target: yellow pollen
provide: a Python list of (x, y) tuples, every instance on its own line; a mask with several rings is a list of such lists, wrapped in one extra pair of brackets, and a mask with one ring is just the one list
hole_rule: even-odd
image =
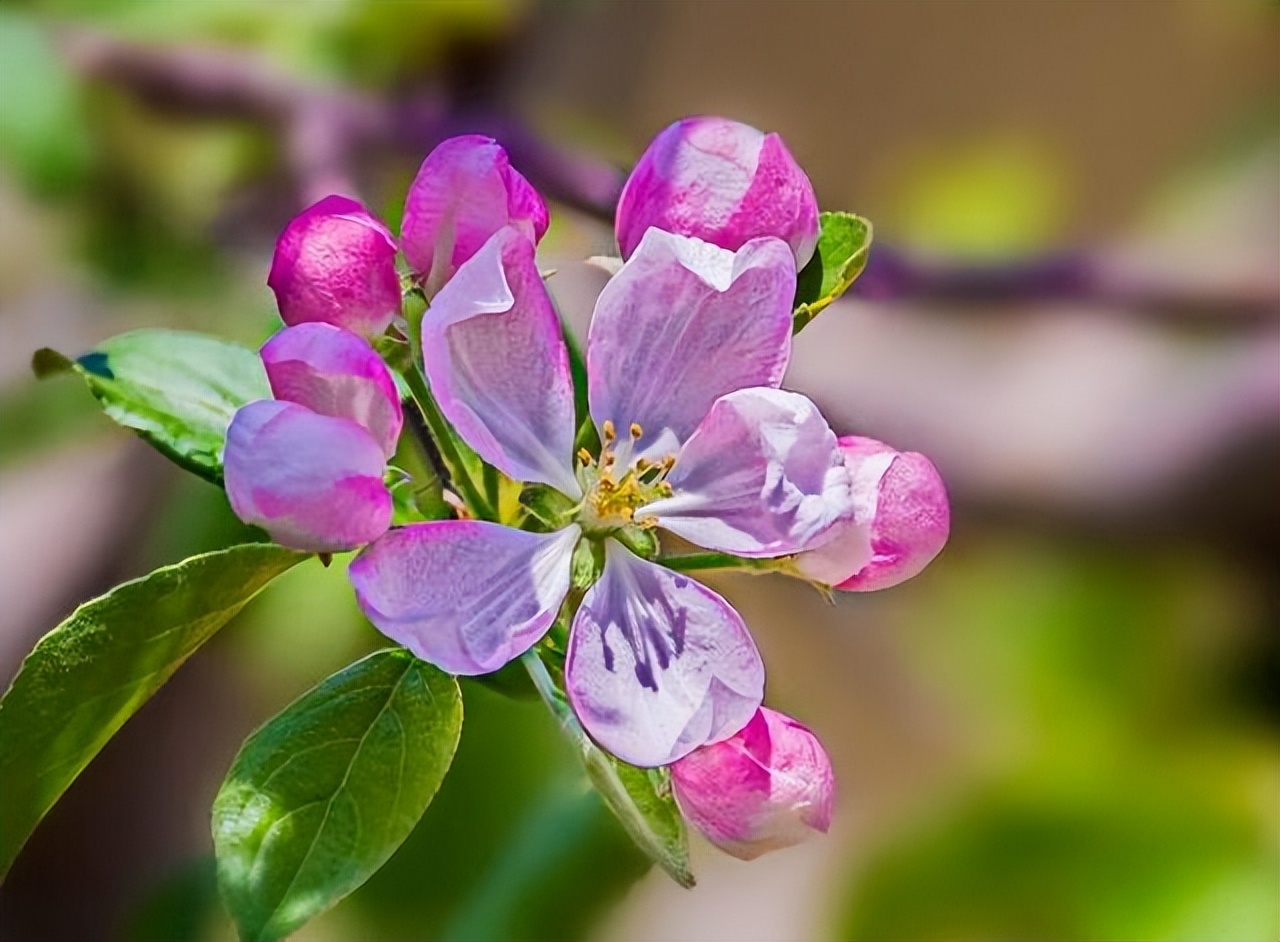
[(638, 440), (642, 437), (643, 433), (642, 427), (637, 423), (630, 423), (629, 431), (630, 437), (634, 440)]
[(616, 432), (614, 424), (612, 421), (607, 419), (602, 424), (602, 434), (606, 442), (613, 442), (616, 438)]
[(592, 457), (589, 451), (585, 447), (579, 449), (577, 456), (583, 464), (592, 464)]

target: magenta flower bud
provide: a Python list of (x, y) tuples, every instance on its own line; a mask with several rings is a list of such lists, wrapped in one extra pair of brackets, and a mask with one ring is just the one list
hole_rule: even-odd
[(851, 436), (838, 440), (852, 483), (854, 517), (836, 526), (836, 534), (822, 546), (796, 555), (793, 563), (801, 575), (846, 591), (871, 591), (896, 585), (919, 573), (941, 550), (949, 536), (950, 510), (945, 486), (935, 466), (923, 454), (897, 451), (874, 439)]
[(369, 431), (381, 446), (387, 459), (394, 454), (403, 425), (402, 407), (392, 375), (382, 359), (364, 339), (348, 331), (324, 323), (308, 323), (282, 329), (263, 346), (261, 354), (274, 397), (304, 406), (319, 414), (353, 420)]
[(376, 539), (388, 530), (392, 517), (392, 498), (384, 483), (385, 460), (382, 447), (365, 428), (351, 420), (318, 414), (298, 404), (262, 399), (239, 408), (229, 427), (224, 455), (225, 488), (233, 510), (242, 521), (262, 527), (280, 545), (312, 552), (335, 552), (353, 549)]
[(401, 310), (400, 279), (395, 267), (396, 245), (391, 232), (358, 202), (341, 196), (328, 196), (308, 208), (292, 220), (278, 239), (267, 284), (274, 290), (282, 319), (288, 326), (309, 322), (325, 322), (371, 338), (382, 334)]
[(494, 139), (480, 135), (465, 135), (444, 140), (425, 158), (408, 192), (403, 216), (401, 248), (410, 267), (423, 281), (427, 295), (432, 297), (464, 262), (468, 260), (498, 231), (511, 225), (535, 245), (546, 232), (549, 221), (547, 206), (528, 181), (512, 167), (505, 151)]
[(812, 185), (776, 133), (765, 134), (745, 124), (716, 117), (690, 117), (669, 126), (654, 139), (627, 180), (617, 208), (616, 233), (623, 258), (630, 257), (650, 227), (694, 237), (734, 252), (755, 237), (772, 236), (789, 243), (799, 270), (813, 255), (819, 235), (818, 207)]
[(768, 851), (794, 845), (806, 839), (814, 831), (827, 832), (832, 817), (835, 789), (834, 774), (826, 752), (811, 730), (782, 714), (762, 706), (740, 732), (718, 743), (702, 746), (670, 765), (674, 793), (684, 814), (707, 838), (727, 853), (748, 861)]

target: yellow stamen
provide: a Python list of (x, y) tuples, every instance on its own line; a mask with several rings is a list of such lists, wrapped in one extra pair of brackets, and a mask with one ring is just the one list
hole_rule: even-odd
[(606, 419), (602, 424), (602, 434), (606, 443), (610, 443), (616, 439), (616, 432), (614, 424), (611, 420)]
[(642, 427), (637, 423), (634, 422), (630, 424), (629, 430), (630, 436), (633, 440), (638, 440), (642, 437), (643, 433)]

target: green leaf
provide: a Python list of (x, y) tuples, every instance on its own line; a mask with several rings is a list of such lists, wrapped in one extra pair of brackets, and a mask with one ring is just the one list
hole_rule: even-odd
[(316, 686), (253, 734), (243, 745), (213, 805), (213, 833), (220, 890), (244, 940), (282, 938), (360, 886), (385, 863), (413, 829), (439, 787), (453, 759), (462, 724), (462, 703), (457, 681), (399, 648), (371, 654)]
[(871, 223), (863, 217), (843, 212), (825, 212), (820, 214), (821, 233), (814, 256), (798, 275), (795, 302), (796, 332), (802, 329), (814, 316), (844, 293), (864, 270), (868, 259), (873, 233)]
[(525, 664), (545, 702), (574, 746), (592, 783), (637, 846), (681, 886), (687, 888), (694, 886), (696, 881), (689, 865), (687, 836), (684, 820), (674, 799), (668, 771), (664, 769), (642, 769), (625, 763), (596, 746), (581, 726), (560, 689), (556, 687), (536, 649), (524, 656)]
[(35, 645), (0, 704), (0, 780), (3, 784), (3, 800), (0, 804), (0, 874), (6, 871), (36, 825), (80, 772), (130, 716), (202, 645), (269, 582), (307, 556), (269, 544), (248, 544), (194, 557), (120, 586), (81, 607)]
[(259, 355), (246, 347), (197, 333), (147, 328), (116, 336), (72, 362), (55, 351), (44, 348), (33, 354), (32, 367), (38, 376), (46, 376), (70, 366), (82, 375), (110, 418), (135, 431), (180, 466), (220, 485), (226, 429), (239, 406), (272, 396)]

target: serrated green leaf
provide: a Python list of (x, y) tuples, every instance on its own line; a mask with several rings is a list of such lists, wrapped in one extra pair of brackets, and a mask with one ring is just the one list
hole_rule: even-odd
[(219, 485), (222, 478), (222, 455), (227, 427), (239, 406), (272, 396), (259, 355), (246, 347), (198, 333), (157, 329), (144, 329), (121, 334), (102, 343), (96, 349), (72, 361), (47, 348), (36, 352), (31, 363), (38, 377), (52, 374), (68, 364), (82, 375), (110, 418), (133, 430), (181, 466)]
[(524, 655), (524, 661), (540, 693), (579, 755), (589, 778), (609, 808), (638, 847), (680, 885), (686, 888), (694, 886), (696, 881), (689, 865), (687, 834), (684, 820), (674, 799), (668, 771), (664, 769), (643, 769), (625, 763), (596, 746), (581, 726), (562, 692), (554, 683), (536, 649)]
[(36, 825), (85, 766), (134, 712), (172, 675), (175, 670), (268, 583), (307, 555), (268, 544), (249, 544), (197, 556), (122, 585), (85, 604), (41, 640), (30, 653), (0, 704), (0, 780), (3, 784), (3, 800), (0, 804), (0, 873), (6, 871)]
[(814, 316), (844, 293), (864, 270), (868, 259), (873, 236), (872, 225), (864, 218), (850, 213), (838, 212), (825, 212), (820, 214), (821, 233), (813, 258), (798, 275), (796, 296), (794, 300), (796, 331), (802, 329)]
[(253, 734), (243, 745), (213, 805), (213, 834), (221, 893), (243, 940), (269, 940), (284, 937), (358, 887), (379, 869), (408, 836), (434, 796), (452, 761), (462, 725), (462, 700), (456, 680), (399, 648), (371, 654), (322, 682)]

